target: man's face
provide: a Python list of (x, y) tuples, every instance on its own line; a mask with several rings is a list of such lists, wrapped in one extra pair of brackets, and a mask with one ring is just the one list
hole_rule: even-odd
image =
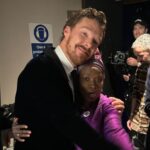
[(73, 64), (74, 65), (80, 65), (82, 64), (90, 58), (94, 53), (98, 47), (102, 40), (103, 34), (103, 32), (96, 20), (92, 19), (89, 19), (85, 17), (85, 18), (82, 19), (73, 27), (72, 28), (68, 26), (64, 29), (64, 38), (60, 45), (68, 58)]
[(141, 35), (147, 32), (147, 28), (144, 28), (146, 27), (140, 24), (135, 24), (133, 28), (133, 35), (135, 39), (139, 37)]
[(103, 74), (101, 69), (93, 65), (87, 65), (89, 66), (84, 66), (80, 71), (79, 77), (80, 83), (80, 88), (82, 95), (83, 93), (84, 98), (90, 102), (95, 101), (99, 96), (99, 95), (101, 92), (103, 85), (104, 78), (104, 74)]
[(140, 47), (136, 47), (135, 49), (134, 47), (134, 52), (137, 57), (137, 58), (139, 61), (150, 62), (150, 50), (148, 49), (149, 50), (144, 50)]

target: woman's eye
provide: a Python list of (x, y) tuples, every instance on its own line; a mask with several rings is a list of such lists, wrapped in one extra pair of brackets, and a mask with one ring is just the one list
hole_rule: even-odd
[(87, 77), (84, 78), (85, 81), (89, 81), (89, 78)]

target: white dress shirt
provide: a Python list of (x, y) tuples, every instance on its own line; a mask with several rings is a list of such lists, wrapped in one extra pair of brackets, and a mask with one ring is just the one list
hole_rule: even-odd
[(56, 55), (58, 56), (64, 68), (66, 73), (69, 80), (69, 84), (72, 90), (74, 96), (74, 92), (73, 83), (71, 77), (71, 73), (74, 69), (74, 66), (72, 64), (67, 58), (60, 46), (57, 46), (55, 50)]

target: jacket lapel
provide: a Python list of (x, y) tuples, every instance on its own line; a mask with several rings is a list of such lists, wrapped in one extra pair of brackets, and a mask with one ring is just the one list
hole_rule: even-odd
[(48, 49), (44, 51), (44, 54), (48, 57), (48, 61), (50, 58), (52, 61), (56, 66), (56, 68), (57, 68), (60, 75), (63, 76), (64, 80), (67, 80), (65, 82), (69, 84), (69, 81), (67, 75), (61, 62), (56, 54), (53, 49)]

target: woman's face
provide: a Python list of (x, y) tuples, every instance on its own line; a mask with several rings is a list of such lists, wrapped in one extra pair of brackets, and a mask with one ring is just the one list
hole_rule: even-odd
[(96, 100), (99, 96), (100, 92), (101, 93), (103, 85), (104, 77), (103, 71), (98, 67), (94, 65), (85, 65), (87, 66), (83, 66), (83, 67), (80, 71), (79, 77), (80, 83), (80, 88), (81, 92), (83, 95), (85, 99), (86, 100), (91, 101), (91, 102)]

